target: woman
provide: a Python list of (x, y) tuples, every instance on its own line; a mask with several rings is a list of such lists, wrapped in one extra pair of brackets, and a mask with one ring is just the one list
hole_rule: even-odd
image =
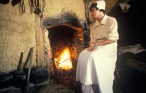
[(112, 87), (113, 83), (115, 66), (115, 63), (117, 59), (117, 41), (119, 38), (118, 31), (118, 27), (116, 19), (105, 14), (105, 1), (101, 0), (99, 1), (95, 1), (95, 2), (91, 4), (90, 9), (91, 14), (95, 21), (92, 25), (90, 29), (90, 42), (89, 47), (81, 52), (78, 59), (76, 74), (76, 80), (81, 82), (82, 86), (82, 92), (85, 93), (113, 93)]

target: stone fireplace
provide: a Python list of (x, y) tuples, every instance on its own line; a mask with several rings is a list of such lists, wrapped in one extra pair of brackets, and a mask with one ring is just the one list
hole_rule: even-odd
[(51, 56), (52, 63), (50, 69), (50, 73), (52, 77), (61, 83), (67, 84), (71, 84), (71, 81), (74, 81), (75, 77), (76, 68), (77, 60), (79, 53), (85, 48), (84, 37), (84, 22), (78, 18), (75, 14), (69, 12), (65, 12), (58, 15), (51, 17), (47, 18), (43, 21), (43, 25), (48, 31), (48, 36), (49, 44), (50, 44), (49, 48), (51, 51), (52, 58)]

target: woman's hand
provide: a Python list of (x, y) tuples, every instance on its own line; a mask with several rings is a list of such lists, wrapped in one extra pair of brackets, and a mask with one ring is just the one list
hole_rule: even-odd
[(87, 51), (91, 51), (94, 50), (94, 47), (89, 46), (87, 49), (89, 50)]
[(94, 50), (95, 44), (94, 42), (90, 42), (88, 49), (88, 51), (90, 51)]
[(95, 45), (95, 43), (94, 42), (90, 42), (89, 45), (89, 47), (94, 47)]

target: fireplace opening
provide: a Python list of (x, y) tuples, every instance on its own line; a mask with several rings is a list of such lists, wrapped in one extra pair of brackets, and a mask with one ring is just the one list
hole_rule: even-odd
[(48, 38), (50, 42), (50, 44), (52, 55), (52, 62), (53, 60), (52, 66), (50, 70), (50, 73), (53, 79), (54, 79), (58, 82), (68, 86), (69, 87), (75, 80), (76, 67), (78, 55), (79, 53), (82, 49), (84, 45), (83, 38), (83, 31), (81, 30), (74, 29), (74, 27), (65, 25), (58, 25), (60, 26), (56, 26), (48, 28), (49, 33)]
[(51, 51), (52, 55), (51, 57), (52, 61), (50, 65), (49, 63), (49, 70), (51, 79), (55, 80), (58, 83), (62, 84), (71, 89), (76, 90), (80, 87), (80, 83), (75, 81), (76, 73), (77, 60), (80, 52), (86, 47), (87, 38), (85, 38), (85, 36), (87, 37), (87, 30), (85, 30), (86, 26), (85, 24), (86, 22), (75, 15), (77, 14), (67, 11), (69, 12), (63, 12), (55, 16), (52, 16), (44, 19), (43, 24), (42, 22), (43, 28), (44, 28), (48, 30), (49, 48), (49, 54)]

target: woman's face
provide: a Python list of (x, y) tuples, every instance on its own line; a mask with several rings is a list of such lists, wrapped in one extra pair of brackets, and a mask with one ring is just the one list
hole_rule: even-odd
[(97, 9), (93, 7), (91, 10), (91, 14), (93, 18), (98, 18), (100, 14), (100, 11)]

